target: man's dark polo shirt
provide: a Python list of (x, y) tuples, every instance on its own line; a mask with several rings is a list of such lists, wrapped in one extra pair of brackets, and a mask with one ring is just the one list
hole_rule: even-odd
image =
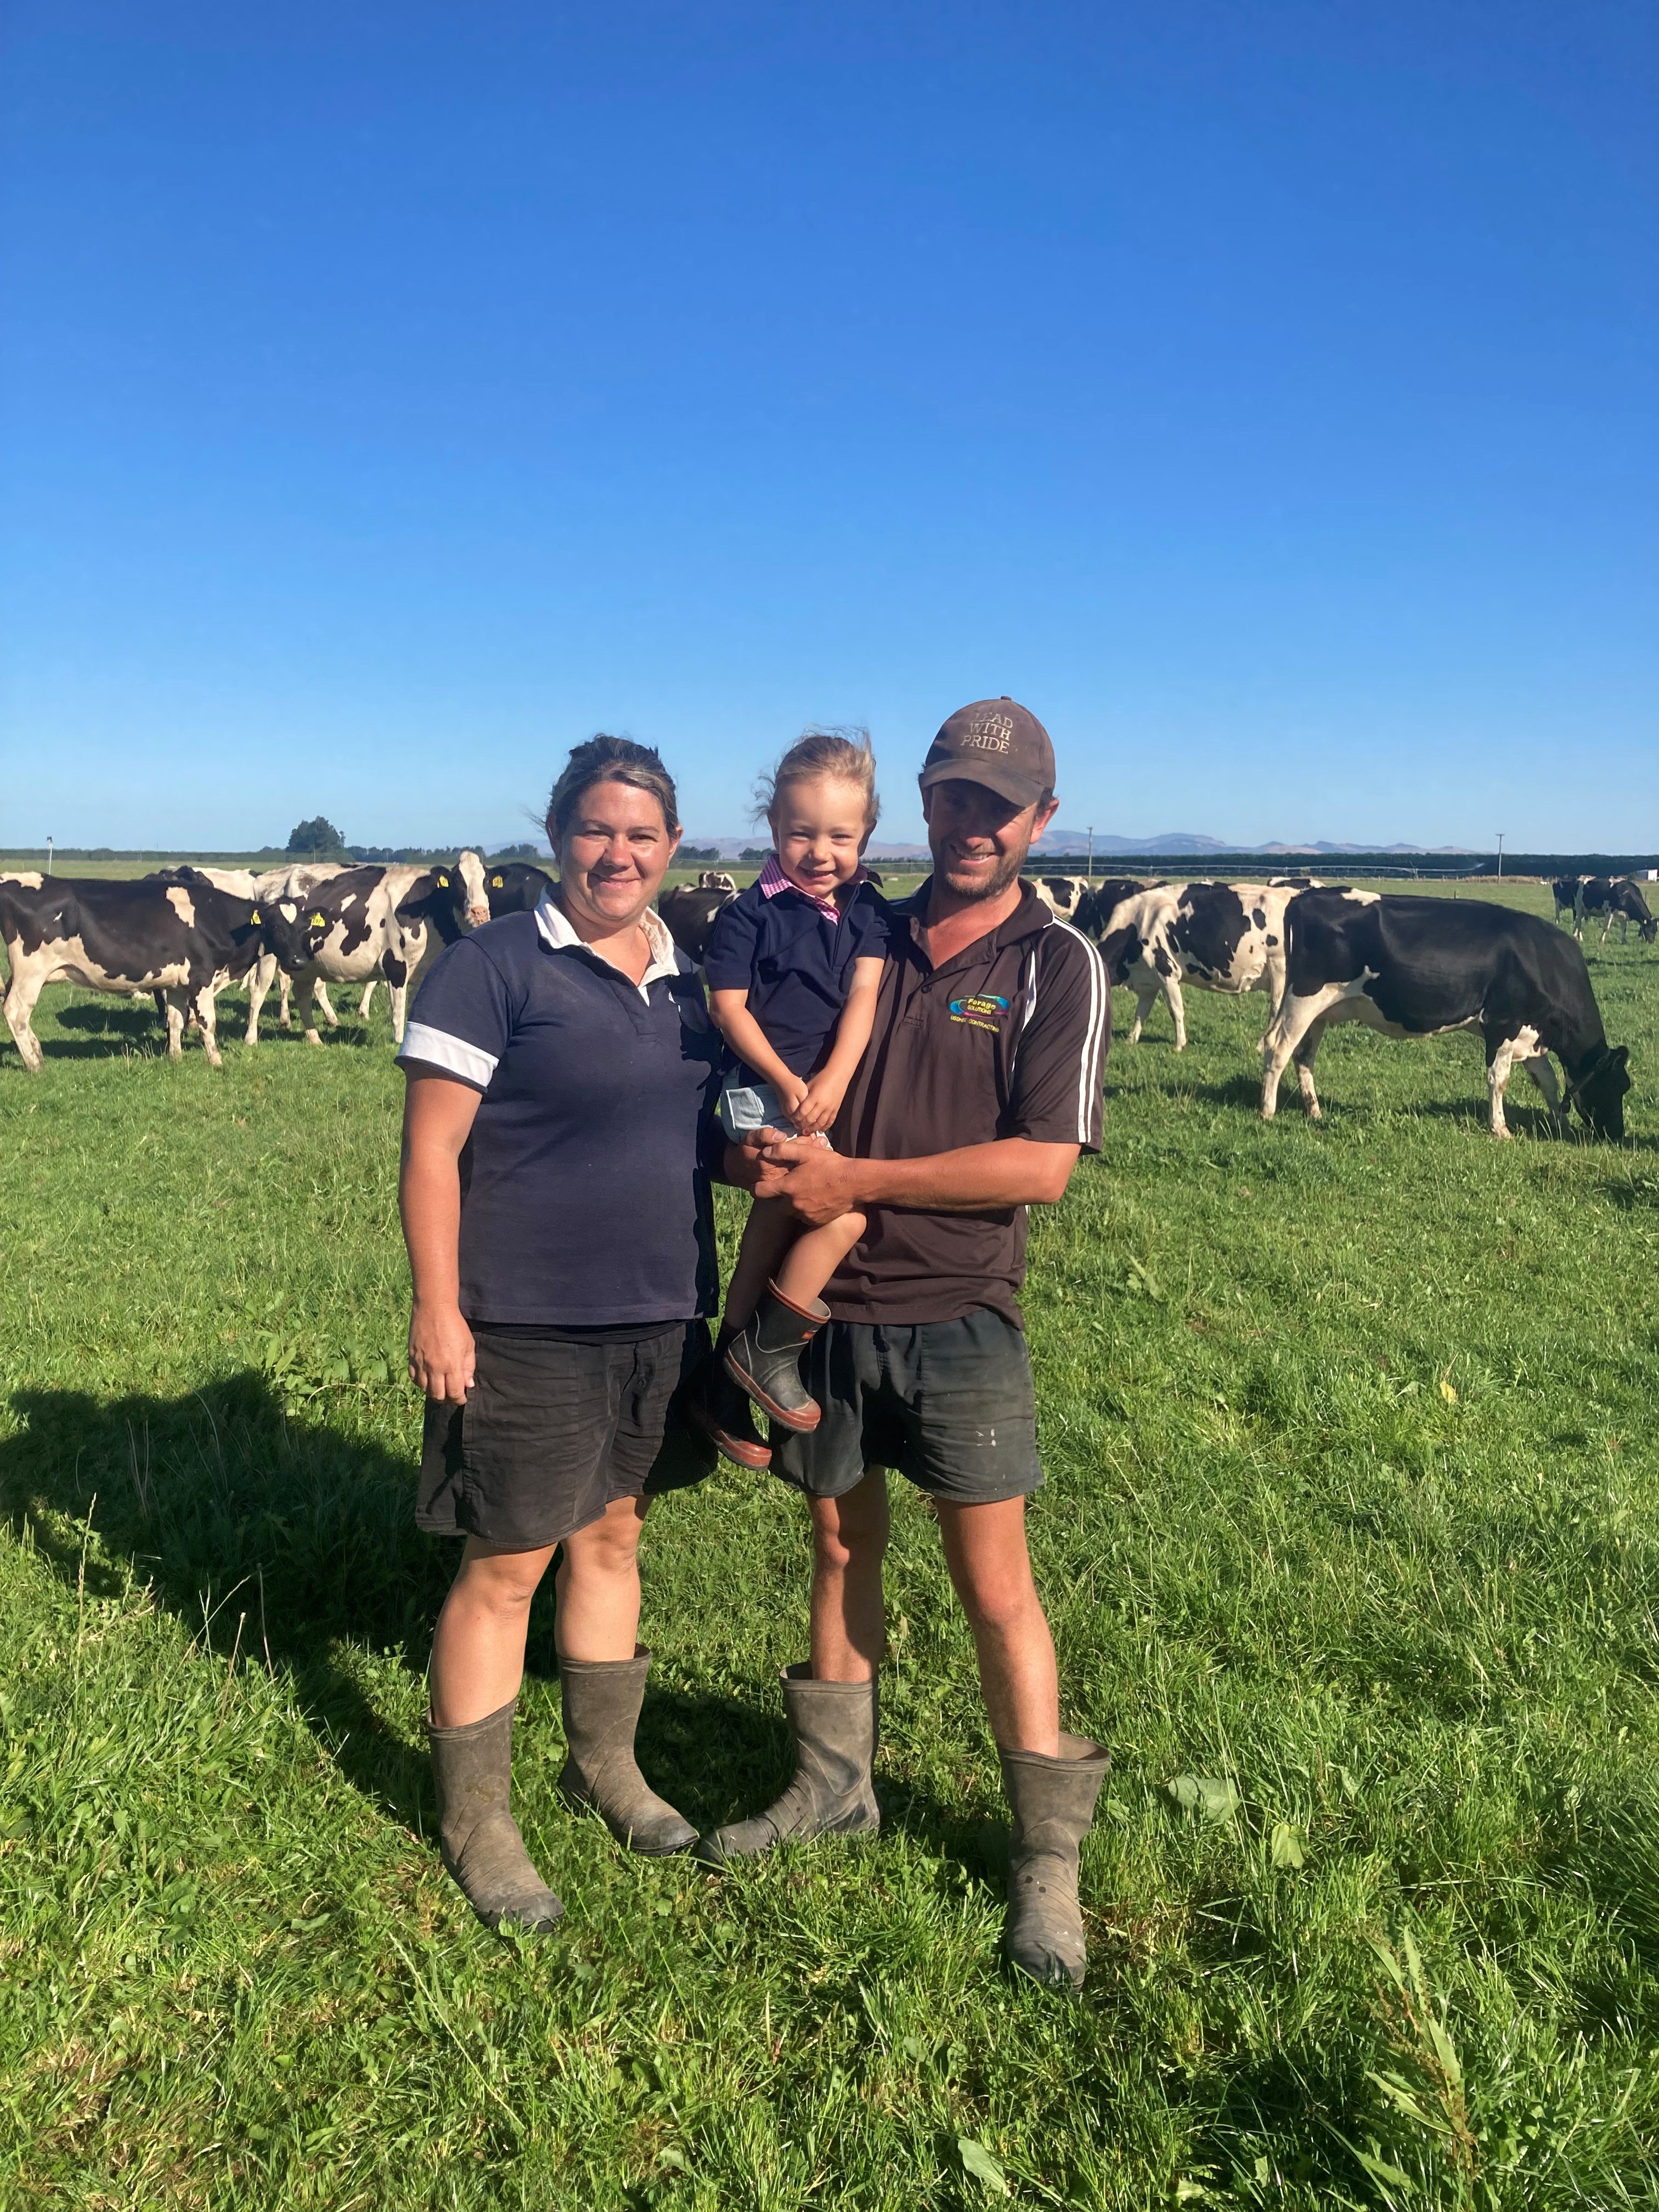
[(746, 991), (749, 1009), (778, 1056), (796, 1075), (810, 1078), (827, 1060), (859, 957), (879, 957), (888, 950), (890, 910), (872, 884), (858, 884), (836, 922), (815, 902), (793, 886), (767, 895), (757, 880), (720, 911), (711, 930), (703, 965), (708, 989)]
[[(1099, 952), (1079, 932), (1058, 920), (1029, 885), (1012, 916), (937, 969), (921, 940), (932, 880), (892, 908), (893, 927), (870, 1048), (854, 1078), (833, 1133), (836, 1149), (854, 1157), (884, 1159), (920, 1157), (1012, 1137), (1100, 1148), (1102, 1068), (1110, 1032), (1110, 992)], [(979, 1214), (872, 1208), (867, 1232), (823, 1292), (836, 1319), (860, 1322), (918, 1323), (956, 1319), (976, 1307), (988, 1307), (1022, 1325), (1016, 1294), (1024, 1277), (1027, 1210), (1022, 1206)]]

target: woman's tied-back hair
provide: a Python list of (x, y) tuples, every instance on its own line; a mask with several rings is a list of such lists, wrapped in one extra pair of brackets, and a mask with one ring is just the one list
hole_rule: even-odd
[(625, 738), (601, 732), (574, 746), (550, 796), (544, 824), (550, 842), (556, 852), (584, 793), (596, 782), (611, 781), (645, 791), (657, 799), (671, 836), (680, 830), (675, 785), (656, 750)]
[(875, 787), (875, 762), (868, 731), (861, 727), (827, 728), (811, 726), (782, 756), (772, 771), (758, 779), (755, 791), (757, 815), (772, 816), (784, 788), (792, 782), (830, 778), (859, 785), (865, 794), (866, 830), (872, 830), (879, 817), (879, 799)]

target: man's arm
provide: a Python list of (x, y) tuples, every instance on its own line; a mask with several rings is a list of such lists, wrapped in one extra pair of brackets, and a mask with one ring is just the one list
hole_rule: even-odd
[(850, 1158), (800, 1141), (769, 1143), (763, 1151), (752, 1188), (757, 1198), (787, 1197), (799, 1218), (817, 1226), (851, 1210), (883, 1206), (944, 1212), (994, 1212), (1023, 1204), (1056, 1202), (1063, 1195), (1081, 1146), (1009, 1137), (936, 1155), (891, 1160)]

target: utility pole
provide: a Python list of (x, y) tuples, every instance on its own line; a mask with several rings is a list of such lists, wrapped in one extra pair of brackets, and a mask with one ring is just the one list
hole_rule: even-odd
[(46, 841), (47, 856), (46, 875), (50, 878), (52, 873), (54, 839), (49, 835)]
[(1500, 882), (1503, 877), (1504, 841), (1506, 833), (1498, 832), (1498, 861), (1497, 869), (1498, 878)]
[(1088, 858), (1087, 878), (1089, 884), (1092, 886), (1094, 830), (1092, 825), (1088, 826)]

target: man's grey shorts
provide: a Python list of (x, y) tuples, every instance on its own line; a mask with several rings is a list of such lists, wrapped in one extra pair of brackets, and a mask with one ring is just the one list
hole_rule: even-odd
[(804, 1364), (805, 1385), (823, 1410), (819, 1428), (807, 1435), (771, 1425), (772, 1471), (810, 1496), (839, 1497), (854, 1487), (867, 1467), (891, 1468), (940, 1502), (965, 1504), (995, 1502), (1032, 1492), (1043, 1480), (1036, 1448), (1034, 1389), (1024, 1336), (1010, 1320), (986, 1307), (953, 1321), (907, 1324), (830, 1322), (815, 1336)]

